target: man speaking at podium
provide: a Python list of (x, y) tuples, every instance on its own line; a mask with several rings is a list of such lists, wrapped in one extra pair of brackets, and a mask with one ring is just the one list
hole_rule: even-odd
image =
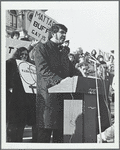
[[(59, 83), (63, 79), (70, 76), (77, 75), (75, 69), (70, 62), (68, 58), (68, 55), (67, 48), (64, 48), (64, 52), (59, 48), (64, 42), (66, 38), (67, 29), (64, 25), (60, 24), (54, 24), (49, 30), (49, 40), (44, 44), (40, 43), (40, 42), (36, 45), (35, 49), (36, 53), (35, 54), (35, 62), (37, 74), (37, 86), (36, 107), (36, 112), (37, 132), (37, 142), (42, 143), (48, 143), (50, 142), (51, 134), (53, 134), (53, 143), (62, 143), (63, 141), (63, 98), (61, 94), (49, 94), (47, 89)], [(65, 64), (63, 61), (60, 60), (65, 60)], [(61, 58), (65, 56), (65, 59)]]

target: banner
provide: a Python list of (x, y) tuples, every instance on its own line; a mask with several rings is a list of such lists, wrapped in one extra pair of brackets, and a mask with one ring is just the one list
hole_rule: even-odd
[(43, 12), (39, 10), (38, 10), (36, 11), (35, 11), (31, 22), (30, 26), (28, 30), (28, 34), (37, 40), (43, 42), (41, 43), (45, 43), (48, 39), (48, 33), (49, 29), (53, 24), (58, 23), (50, 17), (48, 16)]
[(32, 93), (36, 94), (36, 69), (35, 65), (32, 64), (21, 60), (16, 60), (16, 61), (18, 68), (20, 76), (24, 89), (26, 93)]
[(28, 48), (31, 43), (32, 42), (19, 40), (8, 38), (6, 38), (6, 50), (7, 48), (6, 53), (6, 60), (7, 60), (12, 57), (15, 52), (17, 49), (17, 48), (24, 47)]

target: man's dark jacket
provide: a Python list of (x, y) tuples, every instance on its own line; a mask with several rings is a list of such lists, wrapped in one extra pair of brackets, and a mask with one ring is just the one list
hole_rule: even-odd
[(52, 94), (48, 93), (48, 88), (49, 88), (55, 85), (61, 81), (63, 79), (69, 76), (73, 76), (73, 75), (75, 72), (74, 68), (70, 62), (66, 54), (63, 53), (65, 52), (60, 52), (60, 51), (57, 44), (51, 41), (49, 41), (44, 44), (40, 43), (37, 44), (35, 48), (35, 62), (37, 73), (37, 87), (36, 106), (36, 117), (37, 125), (41, 128), (61, 129), (63, 128), (63, 95), (59, 93), (57, 94)]

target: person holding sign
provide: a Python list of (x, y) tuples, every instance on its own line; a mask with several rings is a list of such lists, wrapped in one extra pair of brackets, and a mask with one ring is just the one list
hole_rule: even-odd
[[(53, 134), (53, 143), (62, 143), (63, 141), (63, 95), (59, 94), (49, 94), (47, 89), (61, 82), (64, 78), (72, 76), (77, 73), (71, 62), (69, 61), (68, 54), (65, 50), (60, 50), (60, 47), (64, 42), (66, 38), (67, 29), (64, 25), (60, 24), (54, 24), (49, 30), (49, 40), (44, 44), (40, 42), (36, 45), (34, 49), (35, 51), (35, 61), (37, 76), (37, 86), (36, 107), (36, 115), (37, 135), (37, 142), (40, 143), (49, 143), (51, 138), (51, 134)], [(60, 60), (64, 60), (62, 57), (66, 57), (65, 60), (66, 64), (64, 62)], [(65, 67), (66, 65), (66, 70), (64, 69)]]
[[(18, 58), (18, 60), (22, 60), (25, 62), (29, 62), (29, 58), (28, 51), (25, 47), (20, 47), (13, 55), (13, 57), (7, 60), (6, 63), (6, 108), (7, 128), (7, 142), (22, 142), (23, 135), (25, 124), (35, 126), (35, 94), (29, 94), (25, 93), (22, 82), (20, 76), (16, 61)], [(33, 136), (33, 139), (35, 139), (35, 136)]]

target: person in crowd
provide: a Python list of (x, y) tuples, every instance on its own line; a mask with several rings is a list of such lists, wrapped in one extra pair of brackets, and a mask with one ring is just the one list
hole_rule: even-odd
[[(80, 54), (79, 58), (79, 62), (77, 63), (76, 63), (75, 67), (81, 72), (84, 77), (88, 77), (92, 76), (95, 77), (95, 63), (96, 62), (92, 61), (94, 59), (91, 58), (89, 53), (87, 52), (83, 55), (85, 56), (81, 56)], [(97, 75), (98, 77), (98, 73), (97, 71)], [(96, 66), (97, 68), (98, 66), (99, 65)]]
[(110, 54), (109, 59), (107, 63), (107, 66), (110, 73), (114, 75), (114, 57), (115, 56), (111, 55)]
[(93, 56), (96, 60), (96, 55), (97, 53), (95, 49), (94, 48), (91, 52), (91, 56)]
[(82, 73), (83, 77), (87, 77), (89, 75), (87, 73), (88, 69), (88, 65), (84, 62), (80, 62), (82, 63), (76, 63), (75, 68), (77, 69)]
[(32, 131), (33, 137), (33, 141), (37, 140), (36, 139), (35, 128), (36, 123), (35, 120), (35, 98), (36, 98), (35, 94), (30, 93), (32, 94), (25, 93), (24, 87), (23, 87), (19, 72), (16, 61), (16, 59), (26, 61), (24, 62), (29, 62), (29, 58), (28, 51), (25, 47), (19, 47), (13, 55), (13, 57), (7, 60), (6, 63), (6, 105), (7, 131), (7, 142), (22, 142), (23, 135), (24, 131), (24, 127), (27, 125), (31, 125), (33, 128), (33, 133)]
[[(101, 137), (99, 133), (97, 136), (97, 143), (100, 143), (101, 141), (102, 140), (102, 143), (107, 143), (109, 140), (112, 144), (114, 141), (114, 136), (115, 132), (114, 134), (115, 128), (115, 124), (114, 123), (104, 131), (101, 133)], [(102, 138), (102, 139), (101, 139), (101, 138)]]
[(27, 34), (29, 33), (25, 30), (23, 30), (24, 36), (25, 37), (23, 37), (19, 40), (27, 41), (31, 41), (29, 37), (31, 37)]
[(20, 35), (21, 34), (17, 31), (13, 31), (11, 34), (11, 38), (14, 39), (19, 39)]
[(112, 84), (110, 88), (111, 88), (112, 101), (113, 102), (114, 102), (115, 90), (115, 75), (113, 78)]
[(100, 63), (98, 67), (97, 66), (98, 77), (101, 78), (104, 86), (105, 97), (106, 103), (108, 107), (108, 108), (110, 112), (110, 97), (109, 99), (110, 90), (111, 80), (110, 82), (111, 78), (110, 80), (111, 76), (110, 78), (110, 73), (109, 73), (106, 61), (104, 61), (104, 57), (102, 55), (98, 55), (97, 59), (99, 62)]
[(88, 66), (85, 61), (85, 57), (84, 57), (80, 55), (79, 58), (79, 62), (75, 64), (75, 68), (81, 72), (83, 76), (83, 77), (87, 77), (87, 74)]
[(98, 55), (97, 60), (98, 60), (100, 64), (98, 68), (98, 73), (100, 78), (105, 79), (108, 75), (109, 77), (109, 75), (107, 71), (107, 64), (104, 60), (104, 59), (103, 55)]
[[(63, 141), (63, 95), (59, 93), (60, 94), (54, 94), (48, 93), (48, 88), (49, 88), (59, 83), (64, 79), (67, 77), (72, 76), (77, 73), (75, 69), (71, 63), (70, 61), (66, 61), (70, 64), (66, 64), (61, 61), (61, 58), (63, 55), (67, 57), (66, 59), (68, 59), (68, 53), (64, 54), (63, 53), (60, 46), (64, 43), (66, 37), (67, 29), (63, 24), (54, 24), (49, 30), (49, 40), (44, 44), (39, 42), (35, 47), (35, 62), (37, 74), (37, 86), (36, 107), (36, 112), (37, 132), (37, 142), (42, 143), (49, 143), (50, 141), (51, 135), (53, 132), (53, 143), (62, 143)], [(63, 68), (66, 66), (69, 67), (65, 73)]]
[(31, 60), (33, 63), (34, 65), (35, 63), (35, 52), (33, 48), (36, 46), (39, 41), (34, 39), (33, 41), (32, 39), (32, 41), (28, 48), (29, 54), (29, 56)]
[(101, 64), (105, 64), (106, 66), (106, 61), (105, 63), (103, 55), (98, 55), (97, 59), (100, 63)]
[(95, 65), (90, 56), (88, 52), (87, 51), (84, 55), (84, 60), (86, 67), (86, 74), (87, 78), (89, 76), (94, 76), (95, 78)]
[(69, 47), (69, 44), (70, 42), (71, 41), (67, 40), (64, 42), (64, 46)]
[(114, 101), (114, 91), (112, 86), (114, 83), (113, 84), (114, 74), (114, 57), (115, 56), (111, 55), (110, 54), (109, 59), (107, 63), (107, 67), (109, 74), (110, 90), (109, 88), (110, 92), (109, 90), (109, 96), (113, 99), (111, 99), (113, 103)]
[(74, 64), (75, 64), (75, 58), (74, 54), (70, 53), (68, 55), (69, 60)]
[(79, 59), (80, 57), (84, 57), (84, 55), (83, 50), (80, 46), (76, 51), (74, 55), (75, 57), (75, 64), (78, 63), (79, 63)]
[(84, 55), (83, 50), (80, 46), (77, 50), (77, 54), (81, 55), (82, 57)]

